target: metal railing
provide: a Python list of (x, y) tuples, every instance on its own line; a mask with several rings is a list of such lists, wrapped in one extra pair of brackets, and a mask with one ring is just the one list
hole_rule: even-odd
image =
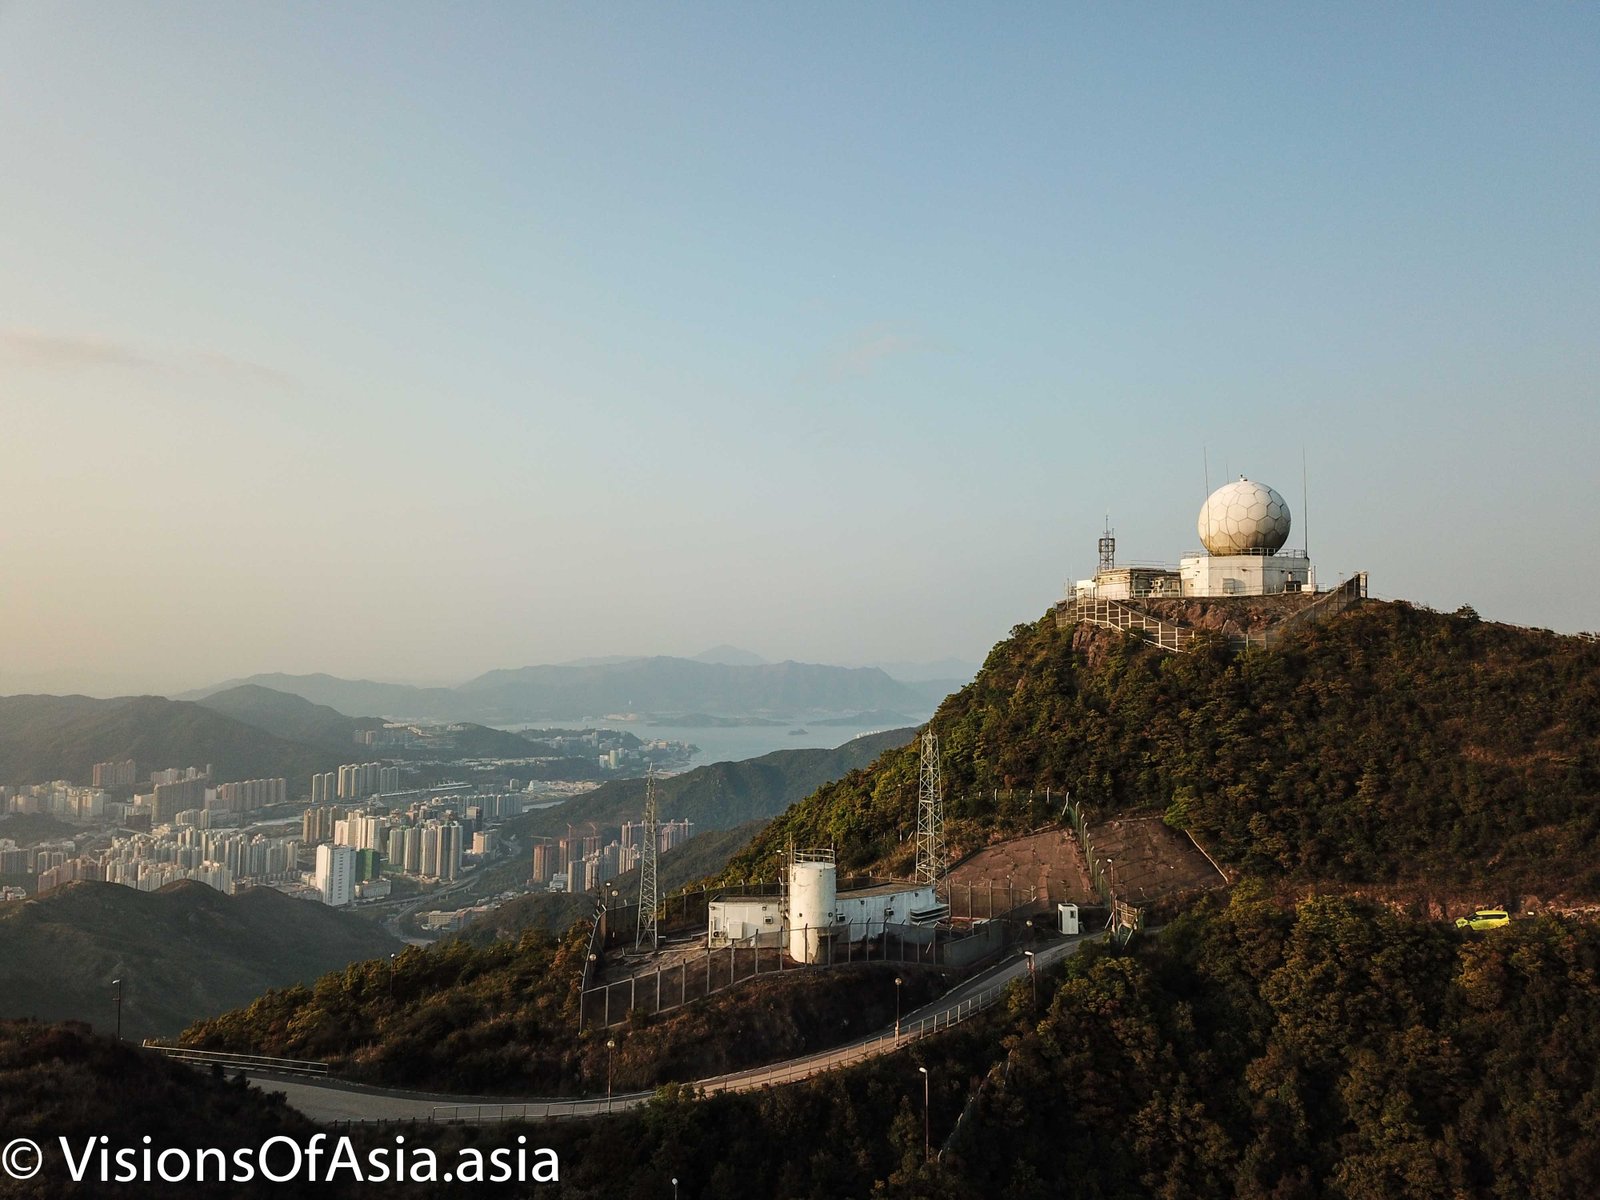
[[(1058, 629), (1066, 629), (1080, 622), (1137, 634), (1150, 644), (1176, 653), (1188, 650), (1199, 634), (1195, 629), (1163, 620), (1114, 600), (1085, 597), (1070, 597), (1056, 604), (1055, 617)], [(1234, 649), (1274, 648), (1299, 625), (1325, 622), (1367, 596), (1367, 574), (1359, 571), (1329, 591), (1321, 594), (1307, 607), (1255, 632), (1226, 636), (1227, 643)]]
[(203, 1065), (215, 1064), (246, 1069), (283, 1073), (326, 1076), (330, 1071), (326, 1061), (300, 1060), (238, 1053), (209, 1051), (165, 1044), (153, 1039), (147, 1039), (142, 1042), (143, 1048), (159, 1053), (173, 1060)]
[[(1238, 550), (1222, 557), (1265, 557), (1288, 558), (1299, 560), (1309, 560), (1308, 552), (1303, 548), (1291, 548), (1285, 547), (1274, 550), (1257, 547)], [(1191, 549), (1183, 552), (1181, 559), (1201, 558), (1211, 556), (1211, 552), (1204, 549)]]
[(1114, 600), (1070, 598), (1056, 607), (1058, 628), (1066, 628), (1081, 621), (1101, 627), (1136, 633), (1149, 643), (1163, 649), (1176, 652), (1187, 650), (1196, 636), (1194, 629), (1161, 620)]
[(913, 1022), (903, 1022), (899, 1032), (885, 1032), (854, 1044), (791, 1063), (779, 1068), (739, 1072), (698, 1081), (695, 1085), (697, 1091), (709, 1094), (746, 1091), (770, 1085), (800, 1081), (824, 1072), (889, 1053), (911, 1042), (949, 1028), (987, 1009), (1002, 999), (1010, 980), (990, 987), (952, 1008), (939, 1011)]
[[(799, 1081), (892, 1052), (919, 1039), (948, 1029), (999, 1003), (1013, 980), (1007, 980), (989, 987), (951, 1007), (916, 1020), (902, 1022), (898, 1031), (887, 1031), (848, 1046), (824, 1052), (774, 1068), (753, 1068), (700, 1080), (688, 1085), (699, 1095), (747, 1091)], [(599, 1116), (638, 1107), (653, 1097), (652, 1091), (577, 1101), (550, 1100), (515, 1103), (435, 1105), (428, 1119), (434, 1123), (485, 1123), (516, 1120), (565, 1120)]]
[(552, 1101), (488, 1104), (434, 1105), (427, 1120), (432, 1124), (482, 1124), (507, 1121), (547, 1121), (584, 1119), (636, 1107), (650, 1094), (630, 1094), (625, 1096), (577, 1101)]
[(813, 927), (757, 935), (774, 938), (779, 944), (756, 944), (752, 939), (708, 945), (702, 953), (680, 956), (676, 962), (583, 989), (579, 994), (578, 1028), (607, 1028), (626, 1023), (638, 1009), (650, 1014), (665, 1014), (760, 977), (872, 964), (920, 965), (969, 974), (995, 959), (1014, 941), (1021, 912), (1032, 910), (1031, 902), (992, 915), (991, 924), (960, 937), (943, 936), (931, 927), (881, 921), (875, 933), (869, 921), (862, 937), (826, 937), (856, 927), (845, 925), (819, 927), (816, 931), (825, 935), (825, 960), (799, 963), (787, 958), (787, 945), (792, 934), (808, 935)]

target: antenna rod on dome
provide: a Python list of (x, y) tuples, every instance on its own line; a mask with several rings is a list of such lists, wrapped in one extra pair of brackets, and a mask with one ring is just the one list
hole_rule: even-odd
[(1308, 515), (1308, 478), (1306, 460), (1306, 451), (1303, 444), (1302, 451), (1302, 471), (1303, 491), (1301, 525), (1302, 529), (1303, 547), (1309, 560)]
[(1207, 447), (1203, 444), (1202, 448), (1203, 460), (1203, 465), (1205, 480), (1205, 496), (1209, 497), (1211, 490), (1209, 486), (1209, 470)]

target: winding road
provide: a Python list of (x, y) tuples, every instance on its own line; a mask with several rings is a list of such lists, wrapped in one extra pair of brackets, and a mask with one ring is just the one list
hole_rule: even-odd
[[(246, 1071), (247, 1076), (263, 1091), (283, 1094), (288, 1104), (317, 1122), (328, 1123), (419, 1120), (481, 1124), (509, 1120), (554, 1120), (593, 1116), (637, 1107), (654, 1095), (649, 1091), (582, 1099), (481, 1098), (380, 1089), (326, 1079), (281, 1075), (263, 1071)], [(1008, 984), (1028, 971), (1026, 960), (1018, 955), (957, 986), (937, 1000), (903, 1017), (898, 1025), (842, 1046), (748, 1070), (692, 1081), (692, 1086), (702, 1093), (741, 1092), (801, 1080), (893, 1052), (911, 1042), (947, 1028), (1000, 1000)], [(1085, 935), (1042, 946), (1036, 953), (1037, 967), (1045, 968), (1077, 952), (1093, 935)]]

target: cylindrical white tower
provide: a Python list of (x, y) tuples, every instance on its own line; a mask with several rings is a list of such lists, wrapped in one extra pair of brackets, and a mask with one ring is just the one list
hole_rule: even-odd
[(832, 851), (796, 851), (790, 865), (788, 931), (789, 954), (796, 962), (819, 963), (827, 960), (827, 945), (831, 939), (837, 895), (836, 865)]

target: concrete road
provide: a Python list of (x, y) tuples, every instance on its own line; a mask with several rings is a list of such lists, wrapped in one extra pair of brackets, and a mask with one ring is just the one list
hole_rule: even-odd
[[(332, 1080), (251, 1071), (246, 1073), (262, 1091), (282, 1093), (290, 1105), (318, 1122), (421, 1120), (448, 1120), (482, 1124), (503, 1120), (546, 1120), (585, 1117), (633, 1108), (650, 1098), (652, 1091), (578, 1100), (559, 1098), (473, 1097), (371, 1088)], [(1000, 1000), (1007, 984), (1028, 972), (1026, 960), (1018, 955), (961, 984), (932, 1003), (902, 1017), (898, 1035), (892, 1026), (847, 1045), (748, 1070), (692, 1081), (694, 1088), (707, 1093), (740, 1092), (804, 1079), (894, 1052), (910, 1042), (945, 1029)], [(1046, 945), (1036, 953), (1041, 970), (1077, 952), (1091, 937), (1082, 936)]]

